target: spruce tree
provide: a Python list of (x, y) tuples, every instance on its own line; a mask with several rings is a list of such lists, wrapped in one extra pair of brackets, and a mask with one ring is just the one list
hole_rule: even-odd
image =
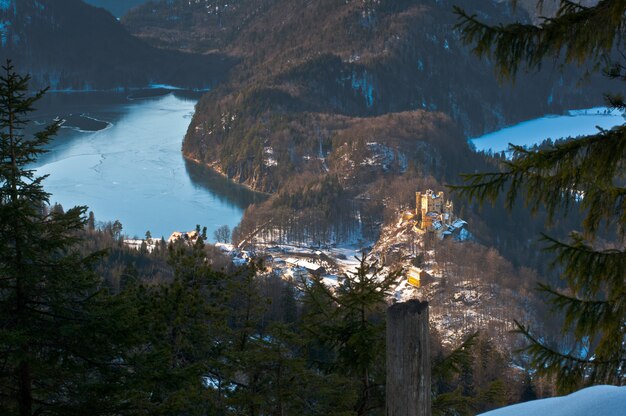
[(436, 416), (444, 416), (453, 414), (462, 416), (475, 414), (474, 399), (463, 388), (459, 383), (452, 383), (467, 371), (465, 370), (471, 367), (473, 357), (472, 352), (477, 343), (478, 333), (473, 333), (462, 344), (447, 355), (439, 354), (433, 358), (432, 375), (432, 414)]
[[(534, 151), (511, 145), (512, 158), (503, 162), (500, 171), (464, 175), (465, 185), (456, 188), (460, 194), (474, 200), (494, 202), (503, 193), (509, 209), (521, 198), (532, 211), (546, 207), (550, 219), (574, 209), (582, 212), (583, 220), (580, 230), (572, 233), (568, 242), (544, 235), (548, 250), (555, 254), (555, 264), (561, 271), (567, 290), (562, 290), (546, 285), (539, 287), (565, 317), (563, 332), (574, 334), (575, 344), (566, 349), (550, 347), (540, 335), (519, 324), (519, 330), (530, 341), (526, 351), (538, 373), (556, 376), (557, 386), (562, 391), (569, 391), (586, 384), (607, 383), (626, 384), (626, 127), (622, 125), (609, 130), (601, 129), (595, 134), (555, 143)], [(517, 23), (491, 26), (457, 8), (461, 36), (466, 43), (474, 45), (474, 51), (480, 56), (493, 59), (503, 77), (514, 77), (521, 67), (536, 69), (549, 57), (559, 62), (590, 65), (596, 69), (601, 69), (618, 83), (626, 79), (626, 62), (619, 50), (623, 45), (626, 14), (626, 2), (619, 0), (601, 0), (593, 6), (586, 7), (568, 0), (560, 0), (558, 12), (553, 18), (547, 18), (537, 25)], [(626, 110), (626, 105), (620, 93), (608, 93), (605, 98), (611, 107)]]
[(384, 407), (385, 347), (385, 312), (387, 308), (387, 300), (392, 294), (391, 289), (399, 277), (400, 270), (384, 274), (377, 261), (371, 262), (364, 255), (357, 259), (360, 263), (355, 272), (349, 272), (340, 277), (338, 286), (334, 288), (328, 286), (319, 278), (314, 279), (312, 283), (302, 282), (305, 293), (304, 301), (306, 309), (304, 320), (306, 329), (310, 332), (313, 345), (318, 344), (319, 351), (317, 359), (321, 368), (350, 377), (354, 381), (357, 398), (353, 405), (353, 411), (358, 415), (372, 414)]
[(179, 241), (170, 245), (168, 262), (174, 273), (173, 280), (155, 285), (138, 282), (128, 288), (126, 295), (130, 298), (130, 304), (138, 305), (142, 323), (140, 332), (142, 347), (127, 358), (136, 370), (134, 381), (137, 392), (135, 406), (141, 411), (153, 415), (196, 415), (219, 414), (223, 409), (223, 402), (219, 392), (212, 391), (212, 384), (205, 381), (213, 378), (213, 366), (220, 366), (225, 342), (225, 309), (222, 305), (225, 275), (214, 271), (208, 261), (203, 236), (201, 235), (191, 247), (186, 241)]
[(43, 147), (60, 127), (54, 123), (30, 137), (25, 134), (29, 114), (45, 91), (29, 95), (28, 88), (29, 77), (17, 74), (9, 60), (3, 67), (0, 76), (0, 407), (0, 414), (28, 416), (39, 414), (104, 414), (112, 412), (116, 376), (121, 370), (110, 347), (112, 332), (124, 336), (123, 331), (106, 332), (113, 323), (111, 314), (115, 311), (101, 287), (101, 281), (91, 270), (96, 256), (81, 257), (74, 249), (85, 224), (85, 207), (76, 207), (65, 211), (49, 209), (49, 195), (42, 187), (44, 177), (38, 176), (30, 165), (44, 151)]

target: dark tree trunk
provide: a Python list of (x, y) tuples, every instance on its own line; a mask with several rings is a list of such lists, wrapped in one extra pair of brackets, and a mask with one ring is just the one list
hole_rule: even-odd
[(395, 304), (388, 308), (386, 337), (387, 343), (386, 361), (387, 367), (386, 396), (386, 416), (431, 416), (431, 376), (428, 303), (412, 300), (408, 302)]

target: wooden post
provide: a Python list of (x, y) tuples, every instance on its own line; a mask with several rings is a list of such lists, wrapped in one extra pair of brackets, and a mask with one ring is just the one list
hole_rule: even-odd
[(431, 416), (431, 374), (428, 303), (414, 300), (403, 303), (397, 303), (388, 308), (387, 312), (386, 349), (386, 416)]

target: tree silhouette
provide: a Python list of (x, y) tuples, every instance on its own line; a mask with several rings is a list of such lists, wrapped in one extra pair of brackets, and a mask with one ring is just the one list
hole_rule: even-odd
[(113, 328), (115, 308), (111, 306), (101, 281), (91, 270), (98, 255), (81, 256), (77, 250), (78, 236), (86, 224), (86, 207), (76, 207), (66, 210), (49, 208), (49, 196), (42, 187), (45, 176), (38, 176), (29, 165), (44, 152), (43, 147), (58, 130), (58, 123), (51, 124), (31, 137), (26, 135), (27, 117), (45, 91), (28, 94), (29, 77), (17, 74), (8, 60), (0, 76), (0, 323), (0, 413), (5, 415), (70, 414), (100, 414), (109, 412), (115, 403), (108, 400), (117, 388), (113, 378), (122, 371), (115, 363), (115, 349), (112, 345), (118, 337), (126, 334)]
[[(576, 209), (582, 211), (583, 219), (580, 231), (571, 233), (570, 241), (563, 241), (544, 235), (543, 240), (556, 257), (554, 264), (560, 268), (568, 290), (559, 290), (544, 284), (539, 287), (550, 299), (555, 309), (565, 313), (564, 333), (572, 332), (576, 343), (566, 350), (552, 347), (522, 324), (518, 329), (530, 341), (526, 350), (539, 374), (555, 375), (558, 387), (562, 391), (573, 390), (583, 384), (605, 383), (626, 384), (626, 214), (626, 126), (622, 125), (609, 130), (600, 129), (595, 134), (555, 143), (533, 150), (511, 145), (512, 158), (502, 161), (502, 169), (494, 172), (463, 175), (466, 185), (455, 187), (458, 192), (470, 199), (495, 201), (503, 193), (509, 210), (516, 204), (520, 195), (533, 213), (545, 206), (551, 220), (569, 210)], [(459, 28), (466, 43), (473, 44), (476, 54), (494, 59), (503, 77), (513, 77), (521, 67), (536, 68), (547, 58), (562, 59), (571, 63), (591, 63), (595, 69), (603, 68), (608, 76), (618, 81), (626, 79), (625, 57), (619, 51), (623, 46), (626, 4), (617, 0), (600, 0), (595, 6), (586, 7), (568, 0), (561, 0), (556, 17), (543, 20), (539, 25), (517, 23), (506, 25), (489, 26), (458, 8)], [(626, 107), (621, 94), (609, 93), (605, 96), (609, 105), (623, 111)]]

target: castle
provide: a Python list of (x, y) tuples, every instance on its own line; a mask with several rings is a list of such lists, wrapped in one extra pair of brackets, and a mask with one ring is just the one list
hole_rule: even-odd
[(416, 192), (416, 208), (415, 217), (419, 229), (423, 231), (434, 232), (438, 234), (442, 233), (455, 224), (455, 219), (452, 201), (446, 201), (444, 197), (444, 192), (435, 192), (429, 189), (424, 193), (420, 192)]

